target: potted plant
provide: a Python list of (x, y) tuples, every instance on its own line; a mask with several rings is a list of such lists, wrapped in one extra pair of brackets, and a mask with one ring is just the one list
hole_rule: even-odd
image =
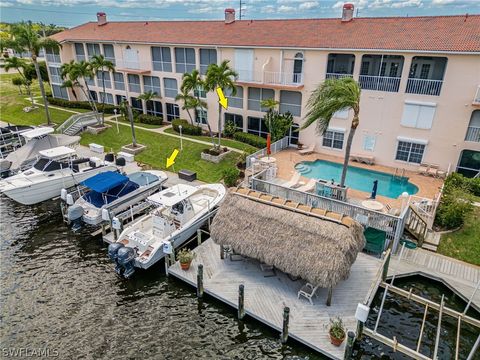
[(187, 249), (182, 249), (178, 252), (177, 257), (180, 263), (182, 270), (188, 270), (190, 267), (191, 263), (195, 256), (195, 254), (191, 251)]
[(332, 344), (336, 346), (340, 346), (344, 340), (346, 335), (345, 327), (344, 327), (342, 319), (339, 317), (335, 317), (337, 318), (332, 318), (330, 319), (329, 330), (330, 340)]
[(297, 142), (297, 146), (298, 150), (301, 150), (303, 148), (303, 144), (299, 142)]

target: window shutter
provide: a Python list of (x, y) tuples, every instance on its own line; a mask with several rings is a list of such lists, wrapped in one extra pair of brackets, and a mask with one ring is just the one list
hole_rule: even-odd
[(416, 127), (418, 117), (419, 117), (420, 106), (419, 105), (411, 104), (405, 104), (403, 113), (401, 121), (401, 125), (408, 127)]
[(430, 106), (419, 106), (419, 113), (418, 117), (417, 126), (415, 127), (422, 129), (430, 129), (432, 126), (433, 119), (435, 114), (435, 109), (437, 108)]

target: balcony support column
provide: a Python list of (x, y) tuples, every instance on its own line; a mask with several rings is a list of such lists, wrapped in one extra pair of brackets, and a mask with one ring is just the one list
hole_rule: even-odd
[(403, 55), (404, 57), (403, 70), (402, 68), (401, 80), (399, 90), (400, 93), (405, 93), (406, 91), (410, 70), (414, 56), (412, 55)]

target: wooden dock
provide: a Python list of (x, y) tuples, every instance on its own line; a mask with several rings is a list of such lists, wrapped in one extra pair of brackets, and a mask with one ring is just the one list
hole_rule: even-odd
[(245, 313), (276, 330), (280, 332), (282, 327), (283, 310), (287, 305), (290, 309), (289, 336), (309, 347), (334, 359), (343, 359), (345, 342), (339, 347), (335, 347), (330, 343), (328, 331), (329, 318), (338, 316), (342, 318), (348, 330), (355, 330), (356, 326), (355, 312), (358, 303), (363, 303), (370, 292), (371, 285), (377, 280), (382, 261), (374, 257), (360, 253), (351, 270), (349, 279), (340, 283), (333, 291), (333, 298), (331, 307), (326, 306), (327, 289), (319, 289), (317, 297), (312, 305), (304, 298), (297, 299), (298, 290), (305, 283), (301, 280), (293, 281), (286, 275), (278, 271), (274, 274), (263, 272), (258, 262), (252, 259), (236, 261), (232, 261), (227, 256), (223, 261), (220, 257), (220, 247), (214, 243), (212, 239), (208, 239), (194, 250), (196, 256), (189, 271), (180, 270), (179, 262), (168, 268), (170, 274), (196, 287), (197, 281), (197, 269), (199, 264), (203, 265), (204, 287), (205, 293), (237, 309), (238, 305), (238, 291), (240, 283), (244, 285), (245, 297)]
[[(411, 249), (405, 248), (400, 262), (398, 261), (399, 255), (394, 256), (391, 261), (388, 276), (397, 275), (397, 276), (415, 274), (422, 274), (442, 281), (453, 290), (458, 293), (468, 302), (474, 292), (480, 280), (480, 267), (473, 265), (448, 257), (422, 249)], [(472, 301), (472, 306), (480, 311), (480, 289), (476, 291)]]

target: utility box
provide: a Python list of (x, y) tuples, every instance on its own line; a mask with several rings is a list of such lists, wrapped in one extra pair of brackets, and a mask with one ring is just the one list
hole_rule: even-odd
[(197, 179), (197, 177), (196, 172), (191, 171), (189, 170), (183, 169), (178, 172), (178, 177), (181, 179), (191, 182)]

